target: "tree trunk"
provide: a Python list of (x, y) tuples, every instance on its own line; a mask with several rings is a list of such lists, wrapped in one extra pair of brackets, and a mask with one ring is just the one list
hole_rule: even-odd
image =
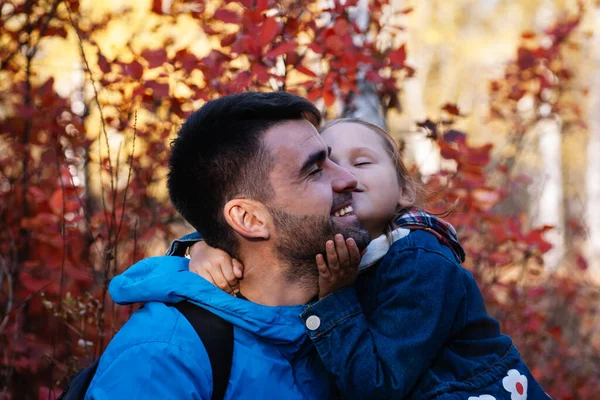
[[(387, 129), (387, 124), (385, 115), (385, 111), (375, 85), (369, 82), (365, 79), (361, 78), (358, 83), (359, 93), (353, 93), (350, 97), (348, 102), (344, 106), (342, 113), (342, 117), (347, 117), (360, 118), (376, 125), (385, 130)], [(369, 0), (359, 0), (353, 18), (359, 29), (364, 32), (368, 29), (370, 16), (369, 11)]]
[(549, 225), (555, 227), (546, 234), (546, 238), (554, 247), (543, 256), (546, 267), (553, 269), (559, 265), (565, 252), (564, 233), (565, 229), (564, 216), (564, 201), (562, 163), (561, 124), (559, 120), (549, 118), (540, 121), (536, 128), (539, 135), (539, 153), (541, 161), (541, 169), (540, 180), (534, 188), (532, 199), (535, 208), (532, 214), (534, 227)]
[[(600, 40), (596, 40), (594, 52), (595, 66), (593, 70), (589, 81), (590, 89), (590, 98), (588, 111), (589, 123), (587, 154), (587, 161), (585, 182), (586, 188), (586, 223), (588, 231), (586, 254), (589, 262), (590, 272), (594, 278), (600, 281), (600, 68), (600, 51), (598, 47), (600, 44)], [(600, 23), (600, 11), (597, 11), (597, 19)]]

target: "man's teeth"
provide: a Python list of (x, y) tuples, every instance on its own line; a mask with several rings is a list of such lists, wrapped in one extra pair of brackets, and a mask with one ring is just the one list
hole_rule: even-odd
[(350, 213), (354, 211), (353, 210), (352, 206), (348, 206), (344, 208), (335, 212), (334, 215), (336, 217), (340, 217)]

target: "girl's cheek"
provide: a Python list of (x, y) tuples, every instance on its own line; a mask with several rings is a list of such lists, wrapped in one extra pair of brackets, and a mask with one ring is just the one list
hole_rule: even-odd
[(360, 202), (360, 203), (356, 205), (354, 211), (360, 221), (364, 223), (365, 222), (369, 222), (373, 214), (373, 212), (372, 207), (368, 204), (364, 204), (364, 202)]

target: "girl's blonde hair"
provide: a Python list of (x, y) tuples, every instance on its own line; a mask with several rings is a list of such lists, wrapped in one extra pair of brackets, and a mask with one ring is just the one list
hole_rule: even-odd
[(340, 118), (327, 123), (321, 130), (321, 132), (335, 125), (342, 123), (353, 123), (362, 125), (368, 128), (377, 134), (383, 139), (384, 147), (394, 164), (398, 181), (403, 191), (408, 192), (413, 194), (413, 201), (409, 204), (399, 205), (393, 214), (388, 230), (394, 229), (393, 222), (399, 217), (408, 211), (415, 208), (424, 209), (424, 189), (422, 184), (416, 182), (407, 169), (402, 160), (400, 149), (396, 141), (392, 138), (390, 134), (376, 125), (358, 118)]

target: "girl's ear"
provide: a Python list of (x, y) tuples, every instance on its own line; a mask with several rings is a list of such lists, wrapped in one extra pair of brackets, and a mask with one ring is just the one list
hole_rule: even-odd
[(225, 219), (230, 226), (240, 235), (248, 239), (262, 239), (267, 240), (270, 238), (269, 221), (269, 215), (262, 203), (253, 200), (245, 199), (233, 199), (226, 203), (223, 211)]
[(405, 182), (404, 186), (401, 191), (399, 201), (398, 203), (402, 209), (403, 208), (414, 206), (416, 202), (417, 191), (415, 185), (410, 182)]

